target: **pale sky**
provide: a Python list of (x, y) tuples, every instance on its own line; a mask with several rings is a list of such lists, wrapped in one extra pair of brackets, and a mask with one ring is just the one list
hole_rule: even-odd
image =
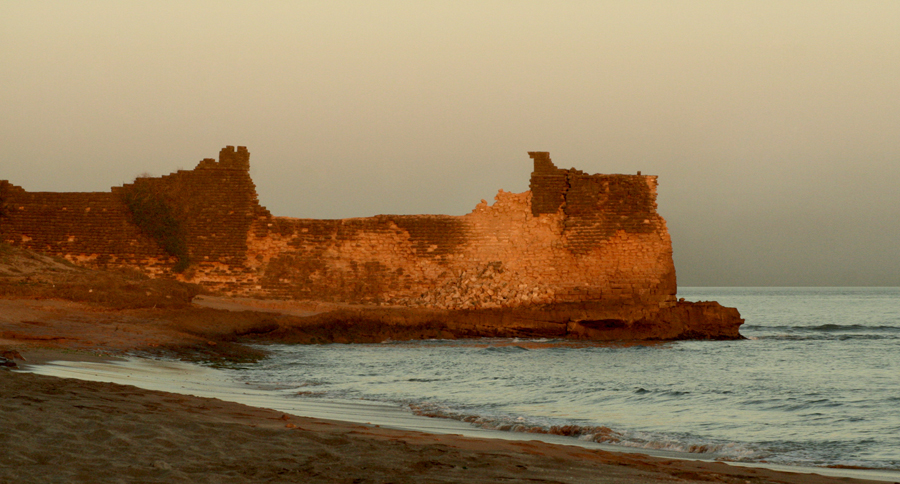
[(226, 145), (248, 145), (260, 202), (278, 216), (325, 218), (424, 213), (464, 214), (502, 190), (526, 191), (532, 164), (526, 151), (549, 151), (557, 166), (595, 173), (641, 173), (659, 175), (659, 211), (669, 224), (680, 286), (900, 285), (900, 1), (620, 1), (556, 1), (164, 2), (53, 2), (0, 0), (0, 177), (31, 191), (106, 191), (146, 172), (157, 176), (192, 167)]

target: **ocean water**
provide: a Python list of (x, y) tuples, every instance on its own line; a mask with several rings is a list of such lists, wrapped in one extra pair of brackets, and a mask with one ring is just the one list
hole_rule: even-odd
[(739, 309), (746, 321), (741, 331), (746, 341), (696, 341), (647, 344), (604, 344), (551, 340), (486, 339), (461, 341), (438, 340), (357, 345), (269, 345), (273, 357), (246, 367), (228, 370), (229, 377), (256, 391), (273, 391), (299, 405), (348, 401), (399, 406), (414, 414), (466, 422), (472, 426), (518, 432), (544, 432), (632, 448), (675, 450), (727, 461), (813, 466), (855, 466), (900, 470), (900, 288), (681, 288), (678, 295), (692, 301), (713, 300)]

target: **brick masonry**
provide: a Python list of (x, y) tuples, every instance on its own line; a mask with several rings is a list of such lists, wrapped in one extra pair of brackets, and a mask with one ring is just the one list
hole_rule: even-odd
[(545, 152), (529, 152), (534, 164), (530, 191), (521, 193), (498, 192), (492, 204), (482, 200), (471, 213), (461, 216), (425, 215), (403, 216), (393, 215), (337, 220), (322, 220), (275, 217), (260, 205), (249, 171), (249, 153), (245, 147), (225, 147), (217, 160), (203, 159), (196, 168), (146, 180), (165, 196), (186, 231), (186, 241), (192, 264), (183, 274), (172, 272), (176, 260), (135, 225), (121, 195), (131, 186), (113, 187), (110, 192), (84, 193), (32, 192), (0, 180), (0, 240), (37, 251), (58, 255), (77, 263), (97, 268), (134, 267), (156, 277), (171, 277), (198, 283), (226, 295), (449, 309), (523, 307), (555, 303), (603, 302), (657, 309), (675, 305), (676, 284), (671, 244), (665, 222), (656, 211), (657, 177), (640, 175), (589, 175), (574, 169), (558, 169)]

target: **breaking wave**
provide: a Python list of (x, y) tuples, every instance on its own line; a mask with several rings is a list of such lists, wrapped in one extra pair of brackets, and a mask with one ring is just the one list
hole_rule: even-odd
[(568, 423), (556, 424), (539, 423), (532, 419), (502, 415), (477, 415), (458, 412), (439, 405), (427, 403), (411, 403), (404, 406), (416, 416), (450, 419), (468, 423), (475, 427), (490, 430), (550, 435), (574, 438), (585, 441), (651, 450), (663, 450), (684, 453), (709, 455), (719, 460), (734, 461), (750, 461), (758, 459), (765, 454), (744, 444), (729, 442), (725, 443), (703, 442), (692, 439), (681, 439), (656, 433), (620, 431), (598, 425), (581, 425)]

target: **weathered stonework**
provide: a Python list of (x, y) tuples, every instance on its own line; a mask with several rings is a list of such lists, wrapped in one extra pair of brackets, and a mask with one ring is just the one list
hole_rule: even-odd
[(670, 238), (664, 221), (656, 211), (657, 177), (640, 175), (589, 175), (574, 169), (557, 169), (546, 152), (529, 152), (534, 162), (530, 191), (516, 194), (500, 190), (492, 204), (482, 200), (471, 213), (461, 216), (429, 215), (404, 216), (392, 215), (336, 220), (321, 220), (274, 217), (260, 204), (249, 171), (249, 152), (243, 147), (225, 147), (217, 161), (205, 158), (195, 169), (146, 180), (169, 202), (185, 229), (186, 245), (193, 265), (181, 275), (171, 271), (176, 260), (134, 225), (121, 196), (130, 184), (102, 193), (60, 193), (30, 192), (4, 181), (0, 183), (0, 240), (93, 267), (134, 267), (149, 274), (195, 282), (224, 295), (450, 310), (497, 310), (592, 302), (592, 319), (638, 320), (675, 307), (676, 283)]
[[(591, 175), (555, 168), (546, 153), (530, 153), (535, 160), (532, 191), (518, 194), (499, 191), (492, 206), (484, 200), (465, 216), (381, 216), (340, 220), (259, 218), (248, 235), (248, 264), (259, 274), (258, 289), (269, 295), (303, 299), (457, 309), (506, 307), (604, 299), (662, 306), (673, 304), (676, 289), (670, 239), (664, 221), (656, 212), (656, 177), (635, 175)], [(535, 210), (535, 198), (548, 201)]]
[[(121, 195), (131, 184), (112, 188), (110, 192), (75, 193), (29, 192), (6, 181), (0, 181), (0, 204), (6, 207), (0, 220), (0, 240), (32, 250), (65, 257), (73, 262), (95, 268), (133, 267), (155, 276), (170, 276), (176, 260), (135, 225)], [(206, 278), (229, 281), (246, 277), (247, 230), (257, 217), (271, 217), (267, 210), (259, 205), (254, 185), (249, 175), (249, 152), (243, 147), (226, 147), (220, 153), (220, 162), (206, 158), (193, 170), (181, 170), (167, 176), (145, 179), (166, 196), (185, 229), (188, 249), (196, 269), (194, 276), (199, 282)]]

